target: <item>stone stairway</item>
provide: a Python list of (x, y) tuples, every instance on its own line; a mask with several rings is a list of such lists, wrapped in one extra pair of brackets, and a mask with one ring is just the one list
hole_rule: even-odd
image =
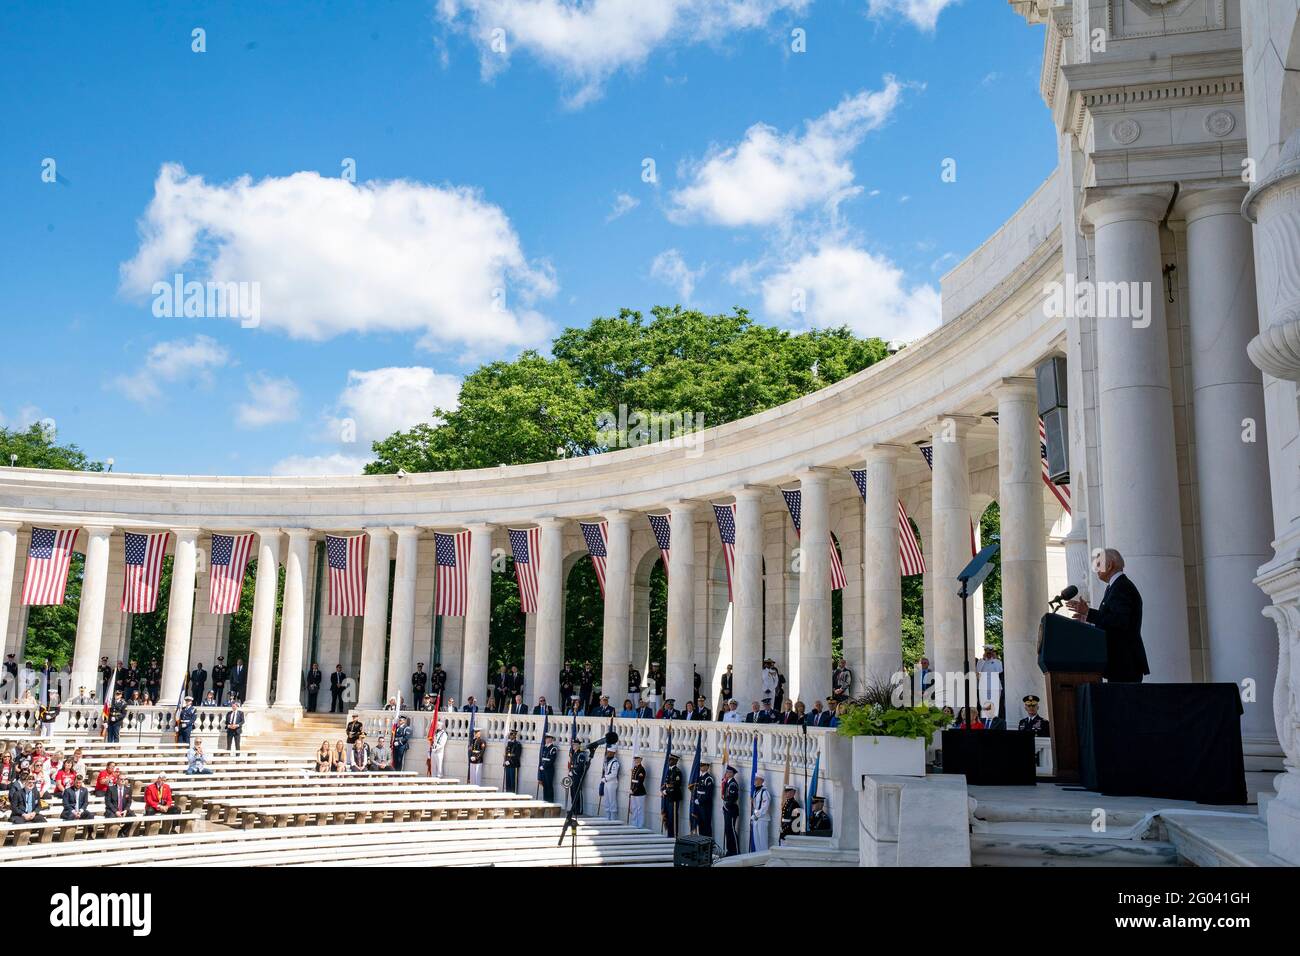
[(972, 866), (1048, 866), (1165, 867), (1181, 865), (1179, 853), (1158, 819), (1136, 810), (1111, 810), (1106, 813), (1104, 828), (1095, 828), (1093, 811), (1089, 808), (1037, 807), (1020, 802), (977, 802), (972, 814), (971, 856)]
[(299, 757), (308, 763), (314, 758), (323, 739), (332, 743), (344, 737), (347, 718), (346, 714), (308, 713), (300, 717), (293, 727), (276, 728), (259, 734), (245, 735), (244, 744), (262, 755)]

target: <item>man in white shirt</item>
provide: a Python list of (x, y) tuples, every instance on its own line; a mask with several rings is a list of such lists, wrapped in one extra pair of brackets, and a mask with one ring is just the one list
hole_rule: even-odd
[(733, 698), (728, 702), (726, 711), (722, 715), (722, 721), (726, 723), (737, 723), (742, 722), (742, 717), (738, 709), (738, 702)]

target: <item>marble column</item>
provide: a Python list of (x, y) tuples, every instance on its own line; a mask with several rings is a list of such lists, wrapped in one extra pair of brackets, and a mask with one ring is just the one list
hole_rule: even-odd
[(307, 622), (307, 592), (310, 573), (312, 532), (308, 529), (293, 528), (288, 530), (288, 546), (285, 567), (285, 579), (276, 687), (274, 705), (278, 710), (297, 711), (302, 708), (303, 661)]
[(829, 471), (821, 468), (811, 468), (798, 473), (801, 492), (800, 510), (801, 514), (799, 594), (799, 665), (789, 690), (793, 700), (803, 700), (810, 709), (814, 701), (827, 699), (830, 695), (832, 674), (831, 633), (831, 583), (829, 511)]
[[(0, 521), (0, 661), (9, 653), (18, 654), (18, 646), (12, 653), (7, 650), (8, 633), (16, 558), (18, 534), (21, 527), (20, 522)], [(13, 696), (14, 688), (6, 688), (6, 695)]]
[(409, 707), (414, 706), (411, 701), (410, 675), (413, 671), (415, 604), (418, 565), (417, 554), (421, 529), (416, 527), (396, 527), (397, 549), (394, 572), (391, 627), (389, 643), (387, 681), (385, 699), (397, 698)]
[(356, 708), (362, 710), (380, 709), (385, 701), (383, 694), (388, 621), (391, 545), (392, 529), (385, 527), (367, 528), (368, 544), (365, 603), (362, 630), (362, 650), (360, 672), (357, 681)]
[(86, 526), (85, 562), (78, 615), (72, 667), (72, 686), (98, 687), (98, 669), (102, 632), (111, 538), (114, 529), (109, 526)]
[(1003, 675), (1009, 727), (1022, 716), (1022, 699), (1030, 693), (1045, 699), (1044, 678), (1037, 665), (1037, 629), (1048, 599), (1044, 501), (1036, 389), (1034, 377), (1007, 378), (996, 391), (999, 427), (999, 494), (1003, 631)]
[[(959, 692), (966, 659), (966, 636), (964, 632), (962, 603), (957, 594), (957, 576), (971, 559), (970, 544), (971, 528), (967, 433), (977, 419), (963, 416), (949, 416), (936, 421), (933, 428), (932, 531), (933, 546), (927, 558), (932, 581), (932, 604), (934, 615), (934, 654), (931, 658), (931, 667), (936, 673), (936, 693), (954, 707), (964, 706), (964, 695)], [(957, 693), (957, 699), (949, 700), (953, 693)]]
[(685, 702), (693, 699), (695, 612), (695, 521), (696, 501), (680, 500), (671, 504), (671, 545), (668, 572), (668, 595), (666, 653), (666, 697), (674, 699), (678, 709), (684, 708)]
[(1192, 381), (1207, 650), (1206, 681), (1254, 682), (1254, 700), (1246, 702), (1241, 729), (1247, 753), (1278, 748), (1272, 714), (1272, 691), (1276, 666), (1275, 631), (1261, 612), (1269, 601), (1253, 582), (1257, 569), (1270, 559), (1273, 526), (1262, 375), (1245, 351), (1258, 328), (1251, 226), (1240, 214), (1244, 186), (1184, 192), (1177, 207), (1186, 220), (1189, 276), (1190, 354)]
[[(1165, 311), (1159, 225), (1167, 211), (1173, 188), (1166, 185), (1091, 190), (1084, 214), (1095, 230), (1095, 279), (1099, 290), (1126, 290), (1130, 305), (1123, 315), (1100, 317), (1095, 322), (1099, 429), (1102, 473), (1102, 510), (1105, 540), (1099, 545), (1120, 550), (1128, 575), (1144, 596), (1143, 636), (1153, 681), (1184, 682), (1191, 680), (1187, 598), (1178, 471), (1176, 460), (1168, 335)], [(1099, 306), (1108, 295), (1100, 293)]]
[(627, 688), (628, 669), (631, 663), (631, 565), (630, 558), (632, 513), (624, 511), (612, 511), (602, 516), (607, 523), (607, 533), (601, 680), (602, 693), (609, 696), (611, 705), (618, 707)]
[(193, 618), (197, 560), (198, 529), (174, 529), (175, 545), (160, 689), (160, 700), (175, 701), (183, 688), (188, 668)]
[[(493, 526), (486, 524), (469, 525), (470, 550), (467, 574), (467, 600), (462, 657), (461, 695), (472, 693), (481, 701), (485, 701), (489, 670), (492, 569), (492, 540)], [(525, 695), (532, 693), (533, 689), (525, 687)]]
[(272, 663), (275, 616), (279, 584), (279, 560), (282, 532), (278, 530), (258, 531), (258, 547), (253, 612), (250, 637), (246, 705), (250, 707), (265, 707), (269, 702), (270, 669)]
[(865, 487), (863, 546), (863, 575), (864, 665), (860, 674), (855, 675), (855, 693), (872, 682), (887, 680), (902, 668), (901, 643), (902, 607), (897, 478), (897, 462), (902, 449), (898, 445), (878, 444), (866, 449), (864, 456)]
[(741, 713), (749, 713), (750, 702), (761, 697), (761, 686), (764, 608), (762, 517), (763, 489), (744, 487), (735, 491), (736, 507), (733, 583), (733, 696), (739, 702)]
[(538, 609), (536, 617), (532, 679), (532, 695), (557, 699), (554, 708), (558, 714), (568, 702), (558, 701), (559, 677), (563, 657), (565, 581), (564, 576), (563, 521), (547, 516), (537, 521), (540, 531), (540, 553), (538, 571)]

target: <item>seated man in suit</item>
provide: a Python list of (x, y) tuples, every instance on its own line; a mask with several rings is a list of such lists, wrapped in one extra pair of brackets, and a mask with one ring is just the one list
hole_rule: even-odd
[(171, 789), (165, 774), (159, 773), (155, 779), (154, 783), (146, 787), (145, 794), (146, 809), (145, 816), (164, 814), (179, 814), (179, 809), (175, 804)]
[(11, 823), (36, 823), (45, 822), (45, 818), (40, 813), (41, 808), (39, 792), (35, 788), (34, 778), (30, 772), (23, 774), (21, 779), (10, 790)]
[(93, 815), (88, 808), (89, 792), (83, 783), (82, 777), (78, 774), (74, 779), (73, 784), (63, 792), (62, 799), (63, 808), (61, 818), (65, 820), (86, 820), (93, 819)]
[(1099, 606), (1093, 610), (1082, 596), (1069, 601), (1067, 605), (1076, 618), (1098, 627), (1107, 632), (1108, 665), (1103, 677), (1111, 682), (1139, 682), (1150, 672), (1141, 635), (1142, 611), (1142, 598), (1136, 587), (1124, 572), (1124, 559), (1117, 550), (1109, 548), (1097, 551), (1094, 557), (1094, 570), (1107, 587)]
[(104, 792), (105, 818), (131, 817), (135, 814), (131, 811), (132, 800), (132, 786), (130, 780), (116, 776)]

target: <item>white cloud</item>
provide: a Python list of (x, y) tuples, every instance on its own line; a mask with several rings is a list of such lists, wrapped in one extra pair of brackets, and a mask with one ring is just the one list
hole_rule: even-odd
[(912, 22), (918, 28), (925, 31), (932, 31), (936, 29), (938, 19), (943, 10), (960, 0), (869, 0), (868, 15), (873, 18), (883, 18), (891, 16), (901, 16)]
[(248, 400), (238, 405), (236, 411), (237, 422), (242, 428), (257, 428), (294, 421), (298, 417), (299, 389), (289, 378), (274, 378), (262, 372), (247, 379)]
[(114, 388), (133, 401), (144, 403), (156, 400), (163, 394), (159, 383), (189, 382), (206, 387), (212, 386), (214, 369), (225, 367), (231, 363), (230, 351), (212, 338), (201, 334), (190, 338), (157, 343), (149, 349), (142, 369), (137, 372), (116, 377), (110, 382)]
[(763, 28), (779, 12), (799, 13), (807, 9), (813, 0), (587, 0), (579, 5), (571, 0), (438, 0), (437, 11), (444, 24), (468, 34), (479, 47), (481, 72), (488, 79), (506, 67), (515, 51), (524, 51), (560, 75), (570, 91), (566, 99), (571, 106), (581, 106), (600, 96), (604, 82), (618, 71), (640, 67), (658, 46), (719, 42), (734, 32)]
[(155, 193), (140, 222), (141, 244), (134, 257), (120, 267), (122, 292), (142, 296), (183, 268), (195, 269), (211, 280), (258, 282), (260, 287), (262, 327), (298, 338), (320, 340), (351, 332), (415, 332), (425, 348), (464, 346), (470, 352), (540, 344), (549, 338), (549, 323), (534, 308), (538, 299), (552, 295), (558, 287), (549, 264), (528, 262), (512, 224), (503, 211), (469, 188), (398, 181), (357, 184), (307, 171), (255, 181), (246, 176), (224, 185), (211, 185), (175, 164), (164, 164), (155, 183)]
[(806, 122), (803, 132), (783, 134), (763, 123), (752, 125), (738, 145), (722, 148), (714, 147), (705, 159), (688, 167), (689, 184), (671, 194), (670, 218), (680, 223), (700, 220), (732, 227), (774, 225), (813, 205), (832, 206), (857, 190), (849, 155), (870, 131), (877, 129), (887, 121), (901, 100), (902, 84), (888, 75), (881, 90), (860, 92), (846, 97), (826, 114)]
[(651, 263), (650, 277), (675, 287), (682, 305), (689, 304), (696, 282), (708, 269), (702, 264), (699, 269), (691, 270), (677, 249), (673, 248), (659, 253)]
[[(6, 428), (17, 431), (24, 431), (32, 425), (42, 420), (40, 409), (35, 405), (29, 404), (20, 407), (15, 416), (7, 416), (0, 410), (0, 427)], [(7, 458), (2, 464), (8, 464)]]
[[(848, 242), (831, 241), (777, 268), (760, 281), (764, 312), (775, 320), (823, 327), (847, 325), (859, 336), (878, 336), (889, 341), (911, 341), (935, 329), (940, 321), (940, 298), (938, 290), (926, 284), (907, 286), (903, 271), (885, 257), (875, 255)], [(794, 305), (802, 298), (807, 308), (804, 313), (794, 312)]]
[(613, 207), (606, 219), (606, 223), (621, 217), (639, 205), (639, 200), (627, 193), (620, 193), (616, 197)]
[(350, 432), (358, 448), (369, 449), (370, 443), (420, 423), (433, 423), (433, 408), (454, 409), (458, 402), (460, 380), (457, 376), (440, 373), (424, 367), (391, 367), (365, 371), (349, 370), (347, 385), (338, 398), (338, 415), (330, 419), (330, 438), (346, 442)]
[(371, 460), (367, 457), (338, 454), (318, 456), (289, 456), (272, 465), (271, 474), (278, 476), (349, 476), (362, 474), (365, 465)]

